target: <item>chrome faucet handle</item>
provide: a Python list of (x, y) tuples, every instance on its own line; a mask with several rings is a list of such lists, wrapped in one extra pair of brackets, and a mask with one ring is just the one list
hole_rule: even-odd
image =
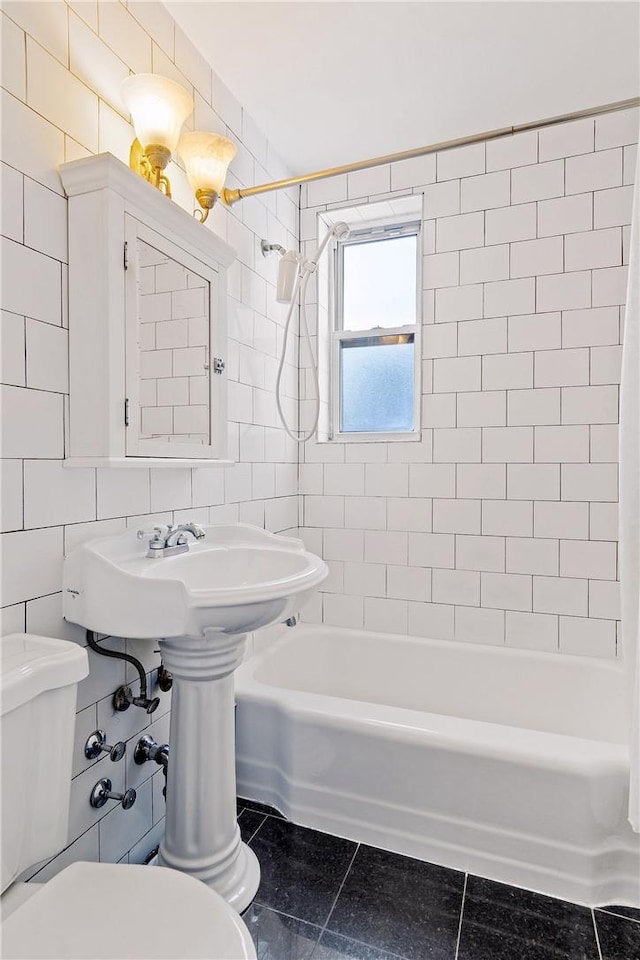
[(112, 762), (116, 762), (122, 759), (126, 750), (126, 742), (120, 741), (111, 746), (106, 743), (106, 733), (101, 730), (95, 730), (88, 738), (85, 743), (84, 752), (86, 759), (96, 759), (100, 756), (101, 752), (109, 753)]
[(108, 799), (113, 799), (120, 802), (124, 810), (128, 810), (135, 804), (136, 798), (136, 791), (132, 788), (128, 789), (122, 794), (112, 793), (112, 781), (106, 777), (98, 781), (94, 786), (90, 795), (90, 805), (95, 808), (100, 808), (105, 805)]
[(173, 529), (172, 525), (166, 526), (154, 526), (152, 530), (139, 529), (137, 532), (137, 539), (141, 540), (148, 536), (150, 537), (149, 544), (153, 544), (154, 546), (163, 546), (165, 542), (166, 538)]

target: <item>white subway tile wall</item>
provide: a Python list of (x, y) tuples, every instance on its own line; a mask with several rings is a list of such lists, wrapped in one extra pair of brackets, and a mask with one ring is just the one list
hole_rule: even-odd
[[(618, 414), (622, 324), (626, 289), (627, 225), (631, 222), (633, 164), (638, 136), (638, 110), (576, 121), (441, 153), (425, 165), (405, 166), (390, 186), (424, 196), (422, 443), (311, 443), (301, 452), (301, 493), (305, 531), (314, 533), (314, 548), (346, 562), (341, 591), (325, 592), (305, 618), (338, 625), (400, 631), (407, 623), (409, 634), (603, 657), (615, 657), (619, 594), (617, 578)], [(311, 225), (303, 240), (313, 247), (315, 217), (329, 202), (335, 208), (347, 196), (338, 177), (302, 192), (302, 219)], [(365, 496), (353, 488), (360, 475), (338, 469), (365, 463)], [(394, 199), (369, 179), (369, 201)], [(336, 538), (338, 524), (349, 537)]]
[[(278, 426), (273, 391), (285, 309), (275, 302), (275, 261), (259, 255), (263, 235), (287, 248), (297, 247), (298, 191), (247, 201), (232, 211), (218, 204), (207, 225), (236, 248), (239, 257), (229, 274), (229, 416), (230, 456), (239, 462), (231, 468), (98, 470), (64, 468), (65, 396), (68, 392), (66, 279), (67, 273), (67, 206), (57, 169), (60, 163), (99, 151), (110, 151), (126, 163), (133, 130), (119, 94), (120, 81), (131, 72), (152, 71), (174, 78), (195, 96), (197, 126), (233, 136), (239, 150), (230, 178), (234, 187), (289, 175), (255, 124), (158, 2), (51, 2), (7, 2), (2, 11), (2, 199), (2, 458), (3, 632), (28, 630), (85, 643), (84, 631), (62, 621), (61, 578), (63, 554), (85, 539), (160, 522), (242, 520), (282, 532), (298, 529), (297, 449)], [(91, 675), (80, 685), (68, 849), (46, 865), (37, 865), (29, 872), (44, 880), (75, 859), (141, 861), (158, 842), (163, 822), (162, 772), (132, 764), (132, 748), (143, 729), (161, 742), (167, 741), (170, 695), (160, 693), (162, 705), (152, 718), (137, 708), (115, 715), (110, 704), (113, 691), (126, 680), (135, 680), (123, 663), (90, 654)], [(203, 427), (182, 417), (200, 395), (202, 362), (197, 353), (203, 331), (189, 297), (199, 294), (195, 280), (171, 298), (171, 279), (159, 265), (145, 294), (165, 299), (171, 310), (166, 323), (142, 324), (148, 363), (149, 431), (163, 432), (162, 414), (174, 415), (174, 430), (192, 434)], [(94, 812), (87, 801), (92, 784), (108, 773), (116, 788), (136, 786), (139, 800), (130, 812), (111, 805)], [(87, 734), (101, 725), (111, 741), (127, 739), (129, 762), (85, 762), (82, 749)], [(109, 640), (141, 657), (152, 682), (159, 659), (154, 641)], [(176, 199), (190, 215), (194, 204), (182, 168), (174, 162), (169, 170)], [(355, 495), (363, 495), (362, 464), (326, 481)], [(285, 370), (286, 402), (295, 416), (298, 390), (295, 343)], [(429, 571), (420, 570), (409, 592), (422, 600), (431, 588)], [(337, 515), (322, 507), (317, 518), (335, 527), (343, 525), (343, 495)], [(165, 357), (173, 361), (174, 379), (156, 380)], [(333, 589), (343, 590), (343, 580), (333, 577)]]

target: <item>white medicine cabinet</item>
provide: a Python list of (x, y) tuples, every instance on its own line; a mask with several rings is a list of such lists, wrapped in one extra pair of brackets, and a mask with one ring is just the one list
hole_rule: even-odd
[(68, 199), (69, 243), (69, 365), (70, 385), (67, 466), (200, 466), (230, 463), (226, 458), (227, 428), (226, 393), (226, 272), (236, 253), (222, 240), (110, 154), (103, 154), (62, 165), (60, 173)]

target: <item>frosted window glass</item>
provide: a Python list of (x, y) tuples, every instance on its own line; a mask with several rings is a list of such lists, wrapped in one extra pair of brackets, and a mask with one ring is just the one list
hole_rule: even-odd
[(352, 331), (369, 329), (377, 327), (395, 327), (416, 324), (416, 271), (417, 239), (416, 235), (348, 244), (343, 245), (343, 329)]
[(340, 346), (341, 397), (341, 431), (347, 432), (411, 431), (414, 427), (414, 343), (347, 346), (343, 341)]

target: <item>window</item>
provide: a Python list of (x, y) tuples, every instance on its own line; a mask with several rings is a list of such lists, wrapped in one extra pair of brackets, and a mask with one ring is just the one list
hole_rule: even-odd
[(331, 370), (332, 388), (331, 435), (332, 439), (400, 439), (419, 432), (420, 308), (419, 293), (420, 221), (353, 227), (347, 240), (336, 242), (334, 268), (334, 323)]

